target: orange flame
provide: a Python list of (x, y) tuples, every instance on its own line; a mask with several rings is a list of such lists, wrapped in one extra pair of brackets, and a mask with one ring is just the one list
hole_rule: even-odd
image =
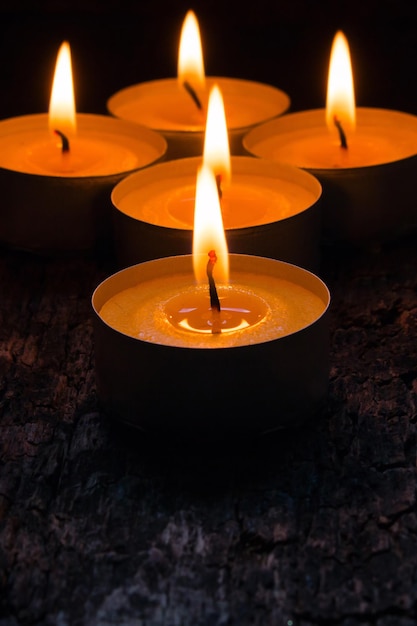
[(231, 176), (231, 165), (229, 141), (223, 99), (221, 91), (217, 84), (212, 86), (209, 96), (207, 118), (205, 132), (203, 156), (203, 162), (213, 170), (216, 176), (221, 176), (221, 183), (230, 182)]
[(336, 118), (342, 125), (345, 131), (354, 131), (356, 123), (354, 86), (349, 47), (346, 37), (341, 31), (337, 31), (333, 41), (330, 60), (326, 105), (326, 123), (330, 131), (334, 133), (335, 127), (334, 122)]
[(178, 79), (181, 84), (187, 82), (192, 85), (195, 90), (198, 87), (203, 89), (205, 85), (205, 74), (201, 40), (198, 22), (194, 12), (190, 10), (187, 13), (183, 23), (180, 40), (178, 60)]
[(58, 130), (65, 134), (74, 134), (76, 131), (76, 114), (73, 84), (71, 57), (70, 48), (68, 42), (63, 42), (58, 52), (53, 82), (49, 107), (49, 126), (51, 130)]
[(227, 245), (215, 176), (211, 168), (204, 164), (198, 169), (197, 176), (194, 221), (193, 244), (193, 265), (196, 281), (200, 283), (207, 282), (207, 275), (206, 271), (209, 251), (214, 250), (217, 257), (215, 269), (216, 282), (227, 283), (229, 278), (229, 261)]

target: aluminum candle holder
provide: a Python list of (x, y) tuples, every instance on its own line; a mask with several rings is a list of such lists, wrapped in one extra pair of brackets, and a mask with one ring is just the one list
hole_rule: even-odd
[(110, 194), (115, 185), (125, 176), (163, 158), (167, 145), (163, 137), (150, 129), (106, 116), (78, 114), (76, 143), (79, 150), (70, 151), (70, 155), (63, 155), (57, 146), (52, 143), (47, 114), (37, 114), (8, 119), (0, 122), (0, 183), (2, 191), (2, 203), (0, 209), (0, 242), (8, 247), (48, 255), (63, 254), (86, 251), (102, 247), (108, 247), (111, 240), (111, 207)]
[(322, 183), (323, 237), (328, 243), (343, 242), (359, 247), (382, 243), (399, 237), (417, 228), (417, 217), (414, 181), (417, 175), (417, 116), (401, 112), (368, 108), (358, 108), (356, 132), (348, 149), (344, 150), (333, 142), (329, 143), (329, 133), (324, 123), (325, 111), (321, 109), (289, 114), (261, 125), (249, 132), (243, 140), (243, 145), (248, 154), (291, 164), (304, 169), (316, 177)]
[[(298, 168), (251, 157), (231, 156), (231, 181), (225, 189), (221, 198), (224, 225), (230, 252), (263, 256), (285, 261), (315, 271), (319, 267), (321, 227), (321, 186), (317, 179), (310, 174)], [(112, 191), (115, 252), (120, 268), (156, 258), (190, 253), (192, 246), (195, 190), (197, 169), (202, 159), (195, 157), (161, 163), (126, 177)]]
[(242, 140), (245, 134), (257, 124), (269, 120), (286, 112), (290, 105), (290, 99), (287, 94), (273, 86), (253, 81), (221, 77), (206, 77), (206, 85), (202, 100), (202, 108), (198, 109), (184, 90), (179, 88), (177, 77), (150, 81), (127, 87), (112, 95), (107, 102), (108, 111), (116, 117), (143, 125), (159, 132), (166, 138), (168, 145), (166, 160), (202, 155), (207, 107), (207, 99), (211, 88), (215, 83), (219, 86), (223, 95), (227, 122), (231, 154), (237, 155), (242, 154)]
[[(198, 294), (194, 285), (191, 255), (164, 258), (129, 267), (107, 278), (95, 290), (92, 297), (97, 385), (100, 403), (105, 412), (116, 420), (147, 432), (163, 436), (188, 438), (261, 435), (273, 430), (297, 426), (315, 416), (326, 401), (329, 369), (329, 333), (327, 315), (330, 299), (328, 288), (317, 276), (294, 265), (267, 258), (230, 254), (231, 282), (229, 288), (219, 290), (220, 298), (226, 304), (232, 296), (258, 313), (258, 319), (229, 332), (226, 326), (218, 335), (206, 330), (198, 332), (191, 328), (193, 322), (176, 326), (176, 308), (183, 316), (185, 307), (194, 305)], [(225, 306), (225, 320), (234, 315), (244, 317), (252, 312)], [(123, 325), (133, 323), (133, 333)]]

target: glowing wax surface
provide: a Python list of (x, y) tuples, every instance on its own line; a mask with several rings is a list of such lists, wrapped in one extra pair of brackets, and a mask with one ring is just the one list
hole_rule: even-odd
[[(239, 228), (278, 221), (296, 214), (315, 201), (314, 196), (305, 190), (281, 181), (281, 187), (272, 185), (270, 181), (261, 177), (254, 177), (244, 180), (236, 177), (231, 185), (223, 189), (221, 202), (224, 228)], [(155, 183), (147, 188), (134, 191), (117, 205), (119, 209), (132, 217), (160, 226), (189, 229), (193, 227), (195, 196), (195, 183), (175, 180)]]
[(243, 143), (247, 150), (257, 156), (291, 164), (295, 166), (310, 169), (342, 169), (364, 167), (394, 162), (417, 154), (417, 117), (409, 114), (387, 110), (358, 108), (357, 113), (357, 124), (356, 131), (347, 137), (348, 149), (342, 149), (336, 132), (331, 134), (325, 125), (325, 113), (323, 109), (291, 114), (282, 119), (282, 124), (275, 120), (255, 129), (246, 135)]
[(296, 332), (310, 325), (322, 315), (325, 308), (323, 301), (314, 293), (302, 286), (283, 279), (271, 276), (239, 272), (228, 286), (217, 285), (220, 302), (225, 301), (233, 294), (233, 302), (251, 302), (250, 306), (256, 308), (258, 314), (251, 318), (249, 325), (242, 330), (213, 334), (206, 334), (182, 328), (179, 324), (172, 321), (173, 303), (175, 310), (200, 306), (201, 294), (207, 294), (207, 315), (210, 320), (208, 290), (206, 286), (195, 286), (191, 275), (187, 273), (153, 279), (116, 293), (104, 303), (99, 312), (101, 319), (117, 331), (144, 341), (172, 346), (195, 348), (223, 348), (255, 344), (270, 341)]
[(61, 151), (61, 140), (52, 134), (48, 127), (47, 115), (41, 114), (8, 119), (0, 123), (0, 167), (25, 173), (47, 176), (74, 177), (83, 177), (106, 176), (135, 170), (157, 160), (165, 150), (165, 141), (160, 137), (148, 129), (130, 129), (118, 120), (109, 119), (104, 116), (84, 115), (77, 116), (78, 128), (76, 136), (70, 139), (70, 150), (66, 154)]
[[(321, 195), (321, 187), (316, 179), (302, 170), (274, 162), (246, 157), (232, 156), (231, 161), (232, 176), (230, 182), (221, 184), (221, 204), (224, 228), (229, 229), (242, 228), (277, 222), (298, 214), (314, 205)], [(193, 228), (195, 198), (196, 173), (202, 159), (195, 157), (176, 161), (164, 162), (131, 175), (119, 183), (112, 192), (112, 202), (119, 211), (132, 218), (158, 226), (188, 230)]]
[(212, 86), (217, 82), (222, 92), (228, 129), (243, 128), (272, 118), (281, 114), (288, 109), (290, 102), (287, 95), (274, 87), (261, 83), (230, 78), (214, 77), (207, 77), (205, 90), (201, 93), (196, 91), (203, 107), (199, 109), (186, 91), (175, 78), (164, 79), (146, 82), (126, 88), (113, 95), (108, 102), (108, 110), (117, 117), (142, 124), (148, 127), (164, 131), (204, 131), (205, 126), (209, 93)]

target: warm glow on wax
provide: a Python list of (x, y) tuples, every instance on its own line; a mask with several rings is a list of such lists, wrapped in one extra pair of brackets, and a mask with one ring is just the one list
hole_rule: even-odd
[(65, 134), (74, 134), (76, 130), (76, 114), (72, 72), (71, 57), (70, 48), (68, 42), (63, 42), (59, 50), (57, 58), (51, 94), (49, 109), (49, 126), (51, 130), (58, 130)]
[(180, 39), (178, 61), (178, 78), (181, 85), (187, 81), (194, 89), (198, 88), (204, 88), (205, 84), (205, 75), (202, 49), (199, 26), (196, 16), (190, 9), (187, 13), (183, 23)]
[(328, 127), (331, 132), (335, 132), (335, 117), (339, 121), (345, 131), (354, 131), (355, 127), (355, 102), (353, 76), (352, 71), (349, 47), (346, 36), (339, 30), (334, 37), (331, 53), (327, 88), (326, 111), (326, 122)]
[(221, 182), (230, 182), (231, 174), (231, 164), (229, 142), (226, 119), (222, 94), (218, 85), (214, 85), (211, 90), (209, 96), (208, 108), (204, 142), (203, 157), (203, 162), (213, 170), (216, 176), (221, 175)]
[(207, 263), (209, 259), (208, 255), (209, 251), (214, 250), (217, 258), (214, 270), (214, 275), (217, 282), (227, 283), (229, 275), (229, 262), (227, 245), (223, 223), (218, 191), (215, 176), (211, 168), (203, 164), (198, 170), (197, 174), (193, 238), (193, 267), (196, 280), (200, 283), (207, 283)]

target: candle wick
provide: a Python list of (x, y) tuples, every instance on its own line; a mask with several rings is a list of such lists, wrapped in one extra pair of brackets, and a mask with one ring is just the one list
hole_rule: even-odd
[(346, 149), (348, 148), (345, 132), (344, 131), (340, 121), (335, 115), (334, 117), (334, 123), (339, 133), (340, 140), (341, 144), (341, 148)]
[(190, 95), (199, 110), (202, 110), (202, 104), (196, 92), (193, 87), (192, 87), (188, 81), (184, 81), (183, 85), (188, 94)]
[(207, 265), (207, 274), (209, 283), (210, 303), (210, 307), (213, 313), (213, 321), (212, 334), (216, 334), (221, 332), (220, 319), (220, 309), (221, 311), (220, 302), (215, 283), (213, 276), (213, 272), (214, 266), (217, 260), (216, 254), (214, 250), (210, 250), (208, 254), (209, 258)]
[(222, 190), (221, 188), (222, 176), (221, 174), (217, 174), (216, 177), (216, 181), (218, 193), (220, 200), (222, 197)]
[(54, 133), (60, 137), (62, 141), (61, 149), (62, 153), (66, 153), (70, 151), (70, 146), (68, 138), (61, 131), (54, 129)]

